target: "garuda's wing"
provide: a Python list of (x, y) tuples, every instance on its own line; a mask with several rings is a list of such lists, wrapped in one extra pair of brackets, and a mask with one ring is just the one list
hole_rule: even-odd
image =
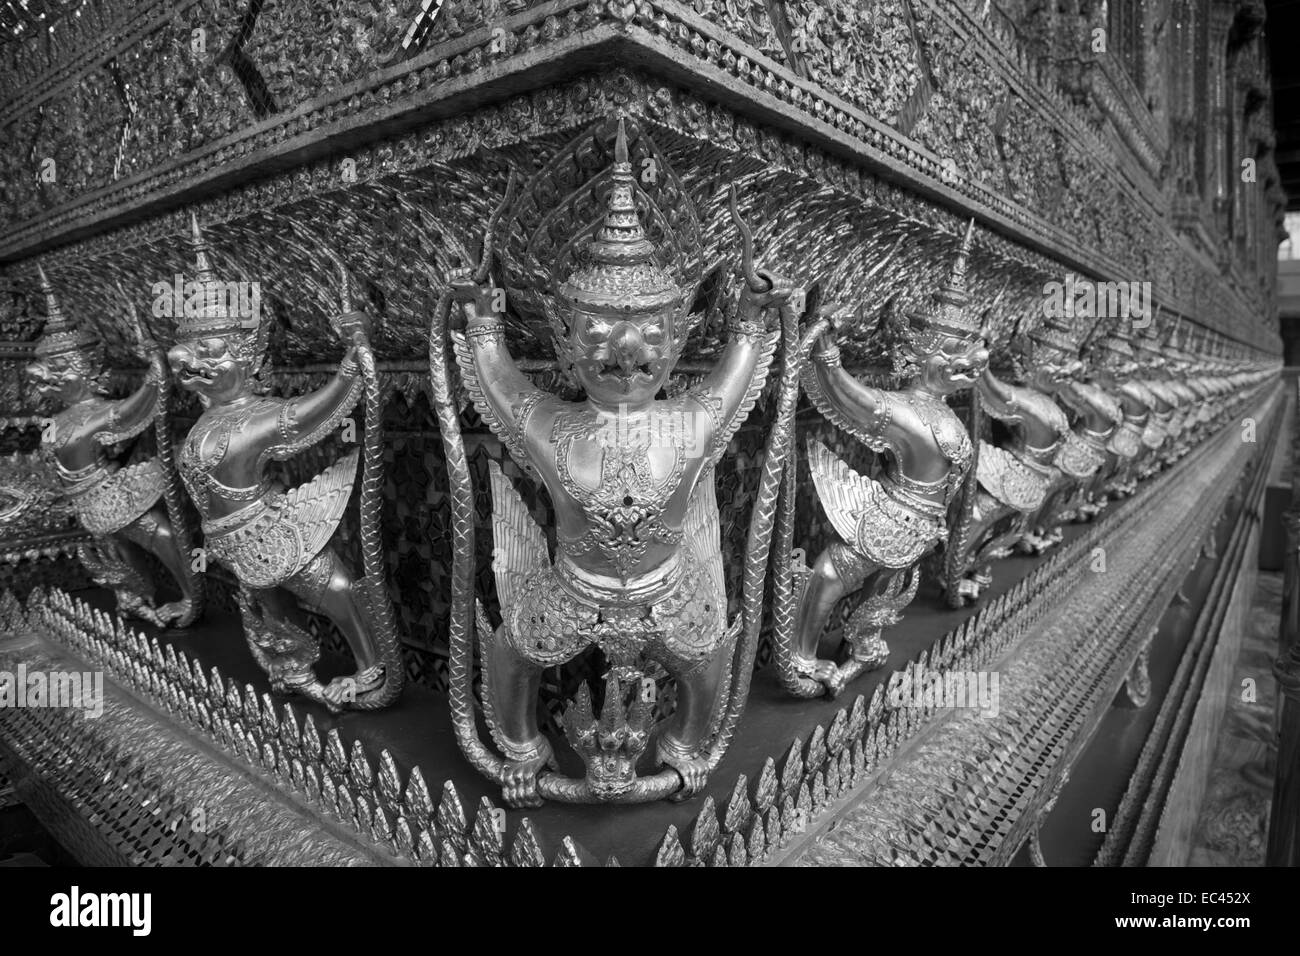
[[(716, 463), (725, 451), (735, 433), (745, 421), (765, 388), (780, 334), (778, 330), (773, 330), (765, 337), (746, 392), (735, 412), (727, 422), (719, 422), (708, 451), (710, 462)], [(718, 398), (710, 394), (702, 383), (688, 389), (687, 393), (708, 410), (711, 416), (716, 417), (721, 403)]]
[(297, 530), (300, 540), (300, 567), (304, 566), (328, 544), (338, 526), (351, 494), (357, 471), (359, 451), (354, 449), (309, 481), (286, 492), (279, 521)]
[(817, 440), (811, 437), (807, 443), (807, 461), (822, 507), (836, 531), (846, 543), (856, 542), (859, 518), (863, 511), (867, 510), (874, 499), (872, 480), (855, 471)]
[(450, 336), (462, 383), (476, 411), (484, 422), (507, 449), (513, 459), (528, 475), (536, 477), (537, 473), (526, 452), (521, 433), (499, 417), (484, 393), (475, 364), (472, 350), (463, 331), (451, 331)]
[(976, 477), (980, 485), (996, 499), (1022, 512), (1034, 511), (1041, 506), (1046, 495), (1048, 482), (1046, 478), (1035, 473), (1008, 452), (1000, 447), (981, 441)]
[(540, 567), (549, 567), (550, 563), (545, 536), (516, 490), (495, 462), (489, 462), (489, 470), (493, 501), (493, 568), (500, 607), (504, 609), (513, 606), (518, 588), (529, 573)]
[(702, 472), (691, 495), (683, 528), (685, 540), (698, 558), (700, 565), (712, 580), (715, 595), (725, 595), (725, 576), (721, 549), (720, 516), (717, 503), (714, 470), (710, 464)]

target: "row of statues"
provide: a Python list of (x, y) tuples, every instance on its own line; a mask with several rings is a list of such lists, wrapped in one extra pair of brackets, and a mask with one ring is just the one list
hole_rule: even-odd
[[(673, 220), (638, 183), (622, 118), (596, 132), (612, 142), (612, 159), (560, 203), (587, 209), (532, 289), (506, 283), (509, 305), (494, 284), (501, 220), (514, 184), (492, 219), (479, 263), (448, 276), (429, 336), (431, 389), (447, 461), (455, 536), (451, 597), (449, 702), (460, 749), (517, 807), (542, 801), (633, 802), (695, 794), (721, 760), (741, 719), (765, 615), (770, 614), (778, 679), (795, 696), (835, 695), (890, 656), (886, 634), (915, 596), (926, 557), (938, 550), (941, 585), (953, 606), (978, 599), (1002, 555), (1051, 548), (1069, 522), (1088, 519), (1190, 450), (1273, 372), (1263, 366), (1198, 358), (1154, 337), (1113, 328), (1084, 352), (1068, 327), (1050, 319), (1020, 339), (1014, 376), (990, 372), (989, 336), (967, 293), (974, 225), (967, 229), (947, 279), (931, 303), (906, 315), (905, 384), (893, 391), (865, 382), (843, 366), (836, 340), (854, 304), (823, 303), (801, 316), (794, 283), (759, 266), (732, 189), (731, 212), (742, 240), (739, 294), (725, 308), (726, 342), (707, 373), (686, 388), (673, 373), (695, 322), (694, 292), (672, 260)], [(180, 497), (182, 485), (201, 517), (202, 548), (237, 578), (244, 636), (275, 690), (301, 694), (334, 710), (383, 708), (399, 698), (404, 676), (378, 530), (382, 472), (379, 396), (368, 313), (353, 304), (350, 272), (334, 252), (343, 307), (331, 323), (346, 345), (336, 373), (322, 388), (294, 398), (270, 397), (260, 382), (270, 325), (232, 311), (197, 221), (193, 223), (195, 275), (204, 305), (181, 316), (166, 354), (139, 328), (149, 368), (141, 388), (117, 402), (101, 395), (99, 343), (64, 315), (42, 272), (49, 317), (30, 373), (38, 390), (62, 404), (44, 443), (90, 540), (82, 556), (95, 578), (115, 591), (120, 609), (162, 627), (184, 627), (198, 618), (204, 594)], [(547, 493), (556, 515), (553, 546), (508, 475), (494, 463), (489, 469), (497, 623), (475, 590), (473, 481), (459, 428), (464, 395), (521, 469)], [(771, 381), (764, 452), (749, 521), (740, 595), (728, 595), (713, 470)], [(582, 777), (564, 775), (536, 716), (543, 672), (596, 649), (604, 656), (603, 688), (582, 688), (563, 716), (565, 734), (586, 767)], [(572, 401), (538, 386), (511, 355), (505, 310), (528, 302), (549, 320), (558, 365), (583, 396)], [(273, 467), (334, 435), (359, 403), (365, 406), (364, 439), (303, 485), (282, 488)], [(794, 469), (802, 453), (835, 540), (807, 564), (793, 543)], [(814, 438), (798, 446), (794, 413), (802, 395), (833, 425), (880, 457), (878, 473), (860, 473)], [(314, 671), (321, 647), (301, 617), (303, 609), (327, 618), (348, 643), (355, 672), (323, 684)], [(333, 541), (360, 471), (362, 576), (355, 578)], [(175, 386), (196, 393), (204, 410), (175, 452), (166, 412)], [(106, 450), (156, 424), (158, 454), (119, 467)], [(818, 656), (837, 606), (853, 600), (837, 656)], [(146, 553), (167, 568), (180, 598), (157, 606)], [(566, 220), (553, 214), (532, 225), (513, 223), (522, 249)], [(561, 156), (524, 188), (554, 199)], [(969, 391), (965, 422), (947, 400)], [(994, 441), (981, 438), (983, 417), (999, 422)], [(668, 708), (658, 692), (668, 678), (676, 688)], [(639, 130), (638, 150), (654, 148)]]

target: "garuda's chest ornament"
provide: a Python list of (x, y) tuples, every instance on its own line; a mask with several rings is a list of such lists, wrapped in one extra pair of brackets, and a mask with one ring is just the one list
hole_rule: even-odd
[[(645, 132), (634, 128), (631, 145), (622, 119), (579, 137), (532, 178), (513, 206), (510, 186), (493, 222), (477, 272), (453, 275), (431, 332), (431, 369), (458, 516), (451, 638), (452, 708), (461, 749), (482, 772), (501, 784), (511, 805), (534, 805), (542, 800), (636, 802), (698, 791), (727, 748), (747, 693), (762, 610), (762, 585), (771, 532), (771, 508), (754, 510), (741, 614), (729, 623), (713, 467), (760, 394), (779, 337), (775, 321), (792, 291), (780, 278), (753, 270), (748, 232), (731, 206), (745, 240), (744, 283), (725, 349), (702, 383), (671, 398), (662, 397), (696, 316), (688, 311), (701, 277), (700, 230), (691, 201)], [(481, 605), (471, 621), (473, 562), (472, 491), (443, 344), (449, 341), (470, 399), (523, 473), (544, 484), (557, 514), (554, 554), (515, 483), (497, 463), (491, 463), (493, 563), (501, 624), (494, 629)], [(554, 770), (552, 743), (540, 732), (535, 716), (542, 669), (598, 649), (607, 667), (598, 717), (585, 685), (564, 716), (569, 742), (587, 766), (583, 779), (567, 778)], [(585, 395), (577, 403), (543, 391), (518, 369), (506, 345), (506, 317), (488, 284), (494, 247), (512, 310), (548, 321), (560, 366)], [(658, 729), (654, 774), (637, 774), (654, 718), (655, 674), (662, 670), (676, 682), (676, 710)], [(496, 752), (478, 739), (471, 702), (471, 630), (477, 632), (483, 664), (483, 700)], [(796, 391), (790, 379), (769, 445), (769, 460), (783, 458)], [(653, 195), (640, 187), (631, 170), (644, 159), (654, 159), (658, 173)], [(775, 500), (780, 468), (767, 474), (759, 495)], [(443, 324), (455, 300), (450, 336)]]
[[(565, 551), (576, 556), (595, 550), (616, 569), (620, 577), (627, 577), (636, 569), (652, 546), (680, 544), (683, 532), (665, 521), (670, 501), (678, 491), (688, 460), (688, 437), (683, 433), (669, 436), (669, 443), (655, 449), (666, 454), (671, 463), (665, 475), (656, 477), (651, 460), (651, 438), (647, 428), (638, 433), (602, 428), (598, 414), (589, 408), (557, 414), (550, 437), (555, 449), (555, 473), (561, 485), (591, 522), (581, 535), (565, 540)], [(600, 457), (594, 487), (574, 473), (571, 457), (575, 443), (596, 445)], [(666, 413), (684, 420), (687, 411), (681, 401)]]
[[(102, 347), (97, 339), (65, 317), (42, 269), (40, 277), (47, 304), (47, 320), (29, 373), (39, 393), (70, 403), (56, 415), (43, 434), (43, 450), (62, 486), (64, 500), (93, 540), (80, 548), (80, 558), (95, 582), (114, 591), (120, 611), (160, 627), (186, 627), (202, 613), (202, 579), (190, 562), (190, 541), (171, 444), (170, 387), (163, 354), (137, 323), (136, 338), (149, 364), (144, 383), (125, 399), (111, 400), (98, 393), (97, 384), (102, 373)], [(124, 466), (110, 457), (108, 447), (135, 439), (152, 426), (156, 434), (156, 453)], [(179, 598), (159, 605), (155, 603), (156, 586), (144, 554), (154, 556), (169, 573)]]

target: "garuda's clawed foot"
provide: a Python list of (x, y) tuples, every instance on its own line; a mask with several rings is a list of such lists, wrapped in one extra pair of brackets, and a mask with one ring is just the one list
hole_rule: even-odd
[(507, 805), (513, 808), (531, 807), (535, 808), (543, 805), (543, 800), (537, 789), (537, 777), (553, 760), (553, 752), (550, 744), (543, 739), (536, 755), (527, 759), (505, 761), (501, 783), (503, 798)]
[(799, 679), (800, 696), (814, 697), (824, 693), (833, 698), (842, 690), (845, 683), (841, 676), (840, 667), (836, 664), (825, 659), (796, 658), (795, 669)]
[(176, 626), (177, 622), (184, 621), (192, 612), (193, 604), (190, 598), (167, 603), (158, 608), (156, 612), (159, 619), (163, 622), (162, 626), (170, 627)]
[(330, 700), (325, 693), (327, 689), (310, 670), (302, 673), (271, 675), (271, 687), (273, 692), (288, 695), (298, 695), (324, 705), (332, 713), (339, 713), (342, 708)]
[(665, 734), (660, 737), (656, 747), (656, 756), (660, 764), (672, 768), (682, 780), (682, 787), (672, 795), (671, 800), (682, 801), (688, 799), (700, 791), (706, 785), (710, 771), (708, 757)]
[(834, 698), (850, 683), (863, 674), (880, 668), (888, 661), (889, 648), (877, 628), (849, 636), (851, 651), (850, 658), (837, 668), (838, 673), (834, 682), (827, 687), (828, 695)]
[(957, 592), (959, 596), (969, 603), (975, 603), (991, 582), (991, 575), (984, 572), (975, 572), (966, 576), (958, 583)]
[(352, 675), (333, 679), (324, 689), (325, 702), (333, 709), (339, 710), (356, 703), (364, 695), (383, 686), (385, 670), (383, 666), (377, 664), (363, 669)]

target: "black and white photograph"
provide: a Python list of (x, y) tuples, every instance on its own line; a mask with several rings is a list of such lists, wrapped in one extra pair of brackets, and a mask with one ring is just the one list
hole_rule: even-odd
[[(159, 939), (261, 895), (317, 912), (315, 931), (378, 929), (387, 892), (449, 904), (434, 868), (799, 869), (792, 910), (834, 916), (861, 892), (863, 912), (941, 922), (954, 888), (881, 868), (1002, 868), (1008, 883), (955, 874), (970, 906), (1059, 911), (1109, 939), (1174, 928), (1230, 945), (1267, 924), (1268, 874), (1300, 862), (1300, 2), (1294, 0), (0, 0), (0, 899), (20, 926)], [(455, 881), (504, 913), (568, 881), (464, 873)], [(666, 890), (651, 873), (641, 904), (727, 905), (725, 889)], [(248, 872), (283, 867), (324, 872), (294, 888)], [(593, 887), (603, 909), (632, 903), (614, 874)]]

